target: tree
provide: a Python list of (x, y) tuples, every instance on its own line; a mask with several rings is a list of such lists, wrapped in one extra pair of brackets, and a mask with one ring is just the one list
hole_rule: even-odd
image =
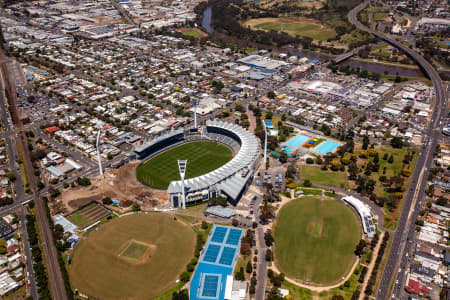
[(276, 95), (274, 91), (270, 91), (267, 93), (267, 97), (271, 99), (273, 99), (277, 96)]
[(388, 159), (388, 163), (392, 164), (394, 162), (394, 158), (392, 154), (391, 154)]
[(369, 138), (366, 134), (363, 138), (363, 143), (362, 148), (363, 150), (367, 150), (368, 148), (368, 146), (370, 142)]
[(102, 199), (102, 203), (105, 205), (109, 205), (113, 204), (113, 202), (111, 198), (109, 197), (105, 197)]
[(246, 266), (246, 272), (249, 274), (251, 274), (253, 270), (252, 265), (250, 260), (249, 260)]
[(399, 137), (393, 137), (390, 142), (391, 146), (394, 148), (401, 148), (405, 145), (404, 144), (403, 140)]
[(243, 267), (239, 267), (241, 268), (239, 270), (235, 272), (235, 279), (239, 281), (244, 281), (245, 279), (245, 277)]
[(61, 240), (63, 238), (64, 230), (63, 226), (60, 224), (56, 224), (54, 227), (54, 231), (56, 240)]
[(172, 295), (172, 300), (189, 300), (188, 290), (184, 289), (178, 292), (174, 292)]
[(357, 245), (355, 250), (354, 252), (356, 256), (360, 256), (364, 253), (364, 249), (366, 246), (366, 241), (362, 239), (361, 239)]
[(280, 163), (284, 164), (285, 163), (286, 163), (288, 158), (286, 153), (283, 151), (282, 151), (280, 156), (279, 159)]
[(187, 271), (183, 272), (180, 276), (180, 281), (184, 283), (188, 282), (190, 279), (190, 275), (192, 275), (188, 272)]
[(279, 289), (278, 288), (274, 286), (270, 291), (267, 296), (267, 300), (282, 300), (283, 298), (281, 294)]
[(77, 183), (81, 186), (87, 186), (91, 185), (91, 182), (89, 178), (85, 177), (82, 178), (78, 177), (77, 179)]
[(311, 187), (312, 185), (311, 181), (307, 179), (305, 179), (303, 183), (304, 187)]
[(306, 163), (309, 164), (313, 164), (314, 163), (314, 159), (310, 157), (309, 156), (306, 160)]
[(132, 211), (136, 212), (141, 210), (140, 205), (138, 203), (134, 203), (132, 206)]
[(290, 178), (294, 179), (296, 176), (296, 168), (294, 164), (290, 164), (287, 169), (285, 176), (286, 178)]
[(205, 230), (208, 228), (208, 223), (206, 221), (202, 221), (201, 227), (204, 231)]
[(264, 238), (266, 246), (268, 247), (272, 246), (272, 245), (274, 241), (274, 239), (270, 231), (266, 231), (264, 235)]
[(266, 252), (266, 253), (265, 257), (266, 261), (272, 261), (272, 256), (273, 258), (272, 251), (271, 249), (267, 249)]

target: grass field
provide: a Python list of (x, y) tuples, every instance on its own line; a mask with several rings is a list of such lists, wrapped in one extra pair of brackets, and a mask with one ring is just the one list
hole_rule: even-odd
[(274, 233), (275, 245), (275, 261), (280, 270), (289, 277), (301, 280), (307, 280), (319, 284), (329, 284), (337, 281), (347, 274), (353, 263), (355, 257), (353, 253), (355, 247), (361, 237), (360, 223), (356, 215), (342, 203), (335, 200), (321, 200), (317, 197), (307, 196), (292, 201), (282, 208), (277, 217)]
[(329, 171), (331, 170), (324, 171), (318, 166), (313, 166), (303, 165), (299, 167), (299, 176), (301, 181), (308, 179), (314, 183), (334, 186), (339, 187), (344, 186), (342, 187), (348, 188), (348, 182), (347, 177), (345, 172), (337, 171)]
[[(172, 216), (156, 213), (138, 214), (114, 219), (89, 234), (86, 239), (82, 240), (73, 253), (72, 262), (69, 266), (69, 271), (72, 287), (92, 297), (99, 299), (152, 299), (175, 285), (177, 280), (194, 254), (195, 234), (193, 230), (183, 222), (174, 220)], [(133, 241), (138, 241), (145, 245), (151, 245), (155, 248), (151, 256), (139, 262), (121, 257), (120, 255), (126, 245)]]
[(232, 152), (228, 147), (214, 142), (204, 141), (199, 141), (185, 144), (169, 150), (159, 155), (138, 167), (136, 174), (139, 181), (146, 185), (160, 189), (166, 189), (171, 181), (180, 180), (177, 162), (177, 160), (187, 160), (186, 179), (196, 177), (217, 169), (232, 159)]
[(194, 37), (203, 36), (201, 33), (193, 29), (188, 29), (184, 31), (183, 30), (183, 35), (192, 36)]
[(246, 22), (245, 25), (257, 29), (269, 31), (272, 30), (277, 31), (281, 31), (289, 34), (293, 36), (297, 36), (309, 37), (315, 40), (325, 41), (336, 36), (336, 33), (333, 29), (317, 23), (313, 19), (297, 18), (261, 18), (259, 19), (253, 19)]

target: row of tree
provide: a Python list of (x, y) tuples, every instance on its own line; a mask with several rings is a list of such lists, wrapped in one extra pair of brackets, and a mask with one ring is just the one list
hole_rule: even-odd
[(378, 250), (376, 261), (370, 277), (365, 290), (364, 293), (369, 296), (373, 294), (373, 289), (375, 285), (377, 276), (379, 269), (380, 264), (382, 260), (388, 241), (390, 237), (388, 232), (385, 232), (383, 239), (381, 243), (379, 251)]

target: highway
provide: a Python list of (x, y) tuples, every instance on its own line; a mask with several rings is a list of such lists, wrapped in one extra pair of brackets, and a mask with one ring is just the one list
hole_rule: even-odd
[[(433, 84), (435, 92), (433, 111), (430, 123), (426, 131), (424, 144), (420, 150), (420, 154), (412, 177), (411, 186), (404, 201), (404, 206), (402, 210), (396, 231), (393, 236), (392, 246), (388, 255), (386, 266), (381, 277), (381, 281), (376, 299), (402, 299), (403, 287), (405, 279), (404, 265), (406, 266), (408, 258), (405, 254), (405, 250), (408, 251), (407, 247), (415, 233), (415, 221), (419, 212), (427, 183), (428, 173), (433, 160), (433, 155), (441, 135), (440, 122), (446, 111), (446, 90), (439, 75), (429, 62), (424, 59), (421, 55), (397, 41), (384, 34), (371, 29), (363, 25), (357, 20), (357, 16), (360, 11), (367, 7), (370, 2), (366, 0), (351, 11), (348, 16), (350, 22), (355, 25), (358, 29), (368, 32), (385, 41), (404, 52), (418, 64), (423, 71), (431, 80)], [(396, 275), (398, 282), (394, 288), (393, 294), (391, 296), (391, 284), (395, 279)]]

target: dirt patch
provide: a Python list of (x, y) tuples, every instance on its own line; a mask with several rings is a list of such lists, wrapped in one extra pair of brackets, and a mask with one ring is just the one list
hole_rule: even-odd
[(324, 223), (322, 219), (320, 220), (314, 220), (309, 223), (307, 227), (307, 233), (313, 237), (316, 238), (321, 238), (323, 235), (324, 227)]
[[(152, 244), (147, 243), (136, 240), (132, 239), (134, 240), (129, 241), (122, 246), (119, 253), (119, 257), (122, 259), (134, 264), (141, 264), (146, 262), (153, 256), (157, 249), (157, 246)], [(140, 252), (136, 252), (137, 256), (134, 257), (125, 252), (130, 252), (130, 247), (134, 247), (132, 246), (141, 246), (147, 248), (141, 253), (143, 254), (139, 256)]]
[(168, 195), (166, 190), (156, 190), (144, 185), (137, 180), (136, 175), (136, 169), (140, 162), (134, 162), (125, 165), (118, 169), (107, 170), (103, 177), (90, 178), (92, 183), (89, 187), (78, 187), (65, 190), (58, 198), (58, 210), (64, 214), (68, 214), (92, 201), (100, 201), (105, 197), (109, 197), (119, 203), (119, 208), (114, 207), (115, 210), (122, 211), (126, 211), (128, 206), (124, 205), (124, 209), (120, 207), (121, 203), (137, 202), (143, 210), (148, 210), (156, 207), (168, 205)]

